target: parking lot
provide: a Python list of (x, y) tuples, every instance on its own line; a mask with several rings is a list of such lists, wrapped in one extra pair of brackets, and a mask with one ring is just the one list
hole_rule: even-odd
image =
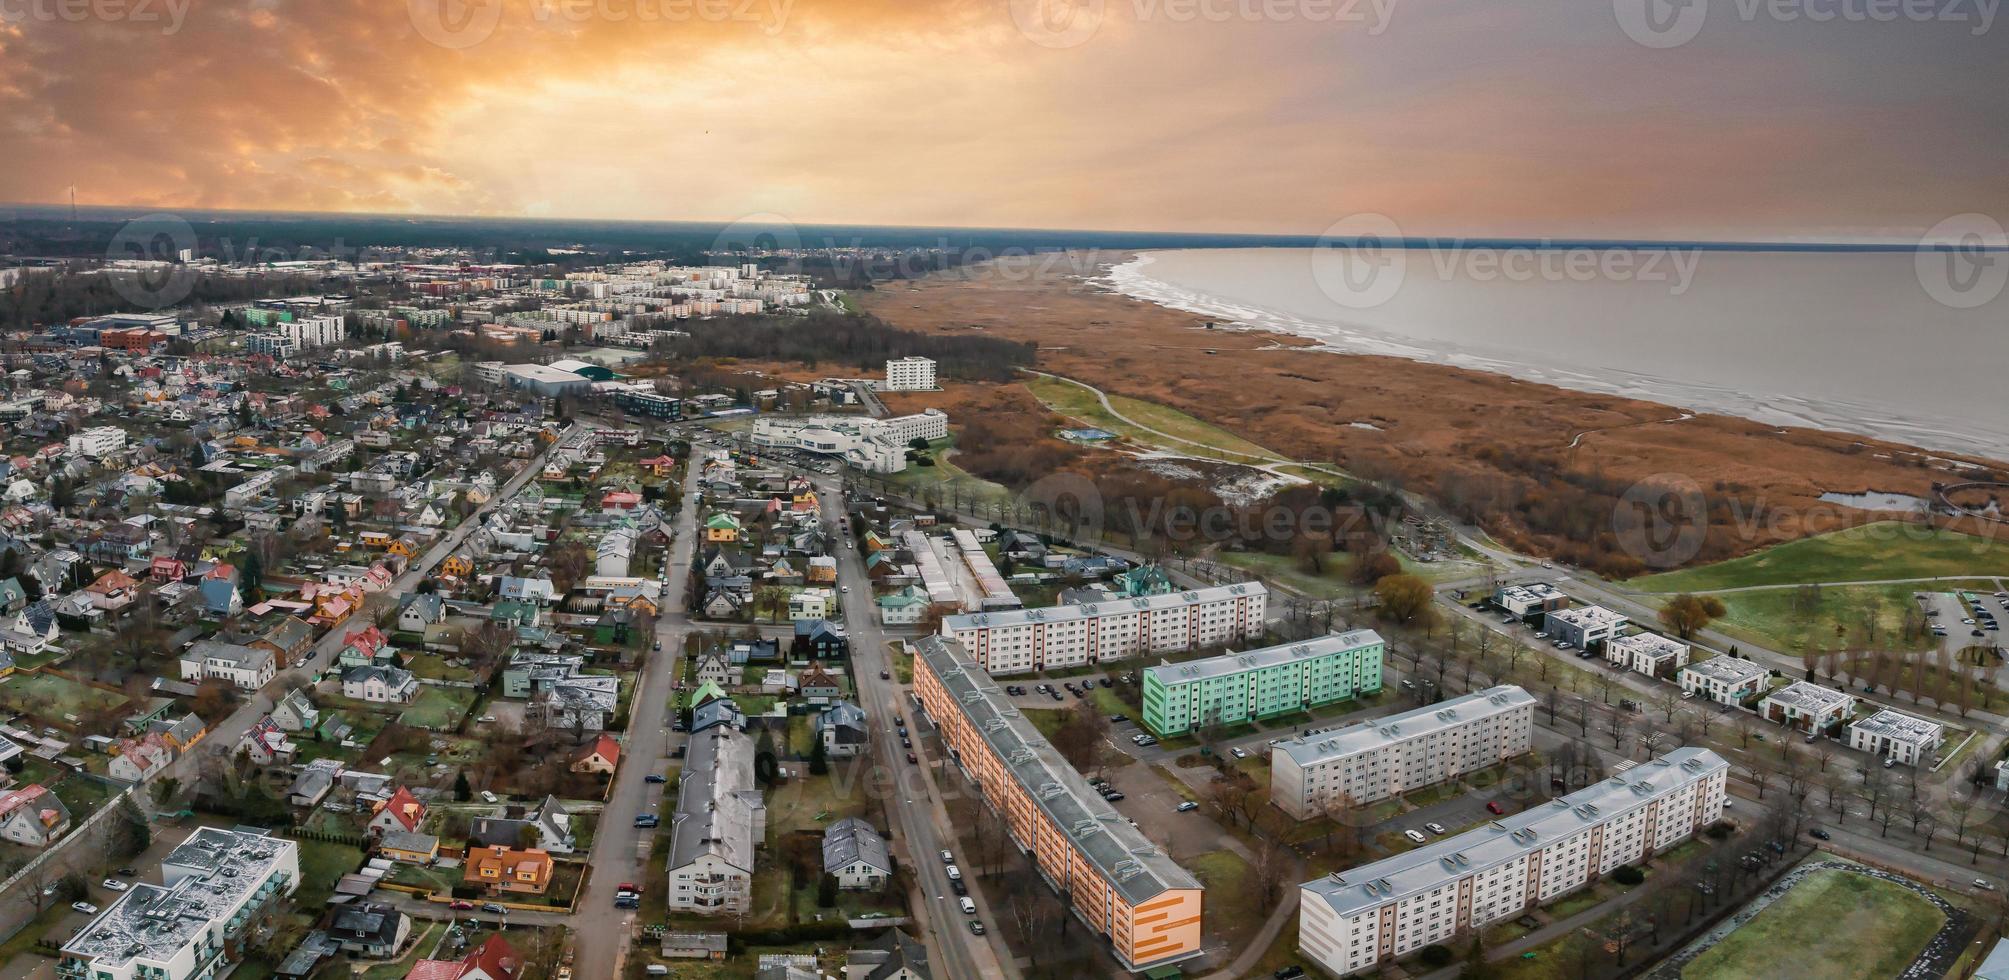
[(1919, 601), (1935, 634), (1941, 636), (1944, 647), (1956, 652), (1977, 645), (1995, 648), (1998, 660), (2002, 657), (2001, 648), (2002, 641), (2001, 624), (2009, 619), (2009, 599), (1999, 594), (1980, 592), (1931, 592), (1918, 594)]

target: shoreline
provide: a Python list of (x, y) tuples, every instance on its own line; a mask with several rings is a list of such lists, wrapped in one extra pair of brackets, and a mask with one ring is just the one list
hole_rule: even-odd
[(1732, 386), (1681, 380), (1617, 368), (1592, 369), (1539, 364), (1517, 359), (1505, 352), (1408, 338), (1364, 326), (1317, 321), (1252, 304), (1244, 304), (1152, 277), (1148, 270), (1165, 248), (1134, 252), (1128, 260), (1108, 263), (1088, 284), (1134, 300), (1222, 322), (1223, 328), (1288, 336), (1312, 343), (1308, 349), (1342, 355), (1384, 356), (1489, 373), (1588, 394), (1613, 396), (1665, 405), (1674, 410), (1735, 417), (1770, 426), (1814, 429), (1900, 444), (1958, 458), (1985, 451), (1991, 461), (2009, 461), (2009, 432), (1995, 432), (1966, 420), (1908, 415), (1865, 403), (1781, 393), (1747, 392)]
[[(1782, 428), (1728, 415), (1688, 412), (1641, 398), (1583, 392), (1480, 370), (1377, 354), (1332, 352), (1306, 357), (1318, 344), (1286, 333), (1214, 327), (1200, 317), (1116, 292), (1098, 281), (1134, 251), (1081, 255), (1056, 267), (1018, 258), (881, 284), (858, 294), (861, 307), (896, 327), (927, 333), (978, 331), (1039, 346), (1039, 369), (1087, 382), (1107, 392), (1161, 403), (1297, 459), (1333, 465), (1429, 495), (1449, 512), (1478, 520), (1509, 546), (1619, 573), (1619, 577), (1740, 555), (1774, 543), (1902, 515), (1838, 507), (1822, 494), (1877, 491), (1929, 496), (1931, 485), (1993, 470), (1986, 460), (1805, 427)], [(1671, 566), (1633, 546), (1618, 523), (1633, 493), (1669, 485), (1697, 487), (1709, 502), (1699, 551)]]

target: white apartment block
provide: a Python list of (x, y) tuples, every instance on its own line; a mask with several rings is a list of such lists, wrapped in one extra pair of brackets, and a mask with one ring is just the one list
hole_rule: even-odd
[(1600, 606), (1581, 607), (1550, 610), (1545, 617), (1545, 630), (1553, 638), (1577, 649), (1587, 649), (1591, 644), (1607, 641), (1618, 635), (1618, 631), (1628, 625), (1629, 621), (1625, 616)]
[(932, 390), (936, 388), (936, 362), (926, 357), (908, 357), (897, 359), (889, 359), (886, 363), (886, 374), (885, 391), (898, 391)]
[(1340, 977), (1373, 970), (1377, 965), (1550, 902), (1589, 885), (1621, 865), (1639, 861), (1674, 846), (1721, 817), (1729, 763), (1707, 749), (1686, 746), (1578, 792), (1472, 830), (1383, 860), (1301, 884), (1299, 950), (1330, 975)]
[(1654, 677), (1672, 678), (1688, 662), (1691, 646), (1668, 637), (1652, 633), (1640, 633), (1612, 638), (1605, 643), (1604, 658), (1615, 666)]
[(292, 339), (303, 348), (312, 348), (330, 346), (340, 343), (346, 336), (344, 319), (340, 316), (319, 316), (298, 318), (273, 324), (273, 329), (281, 335)]
[(1854, 708), (1855, 700), (1852, 695), (1803, 681), (1797, 681), (1766, 696), (1758, 705), (1758, 713), (1767, 720), (1808, 733), (1821, 733), (1847, 720)]
[(1850, 748), (1876, 755), (1881, 755), (1906, 765), (1918, 766), (1944, 743), (1944, 727), (1935, 722), (1886, 708), (1867, 719), (1856, 722), (1847, 727)]
[(297, 355), (302, 349), (300, 343), (294, 338), (275, 332), (255, 332), (247, 335), (245, 341), (247, 349), (250, 353), (268, 355), (277, 360), (287, 360)]
[(206, 827), (197, 830), (160, 863), (162, 885), (138, 881), (63, 945), (56, 975), (71, 980), (204, 980), (229, 972), (269, 912), (299, 885), (298, 845), (292, 841), (256, 833)]
[(1505, 585), (1498, 588), (1492, 598), (1494, 605), (1518, 618), (1523, 619), (1566, 607), (1569, 601), (1567, 596), (1548, 583), (1531, 583), (1523, 585)]
[(122, 450), (127, 444), (127, 434), (123, 429), (115, 426), (98, 426), (85, 429), (68, 438), (68, 451), (93, 459), (101, 459)]
[(890, 473), (904, 471), (909, 444), (916, 438), (934, 440), (948, 436), (948, 415), (936, 409), (929, 409), (919, 414), (884, 419), (856, 416), (760, 417), (755, 424), (751, 442), (760, 447), (793, 449), (840, 457), (849, 466), (873, 472)]
[(1358, 806), (1460, 777), (1530, 751), (1537, 700), (1518, 686), (1502, 685), (1394, 716), (1376, 719), (1345, 729), (1279, 743), (1272, 753), (1272, 802), (1296, 819), (1307, 820), (1323, 815), (1330, 801), (1343, 798)]
[(754, 738), (730, 725), (718, 725), (690, 738), (685, 766), (678, 781), (676, 813), (671, 818), (673, 833), (667, 864), (667, 900), (670, 910), (709, 915), (744, 913), (750, 906), (752, 877), (756, 868), (756, 849), (765, 841), (766, 815), (762, 791), (755, 779)]
[(980, 666), (993, 675), (1021, 673), (1105, 662), (1137, 655), (1184, 651), (1256, 640), (1265, 632), (1267, 589), (1260, 583), (1253, 582), (1123, 600), (944, 617), (941, 636), (961, 642)]
[(1690, 664), (1679, 670), (1678, 679), (1683, 692), (1705, 697), (1725, 705), (1736, 706), (1745, 698), (1763, 692), (1768, 685), (1770, 670), (1751, 661), (1727, 656), (1721, 656)]

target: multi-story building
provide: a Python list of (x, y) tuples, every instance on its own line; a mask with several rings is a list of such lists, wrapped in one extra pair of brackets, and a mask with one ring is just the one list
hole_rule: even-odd
[(929, 636), (914, 644), (914, 690), (937, 729), (950, 756), (973, 782), (987, 804), (1003, 818), (1015, 843), (1032, 858), (1040, 875), (1071, 902), (1075, 916), (1108, 939), (1121, 967), (1135, 973), (1191, 958), (1201, 953), (1203, 894), (1201, 883), (1163, 853), (1095, 792), (953, 640)]
[(897, 359), (889, 359), (886, 363), (886, 376), (885, 390), (896, 391), (932, 390), (936, 388), (936, 362), (928, 358), (915, 356)]
[(1944, 743), (1944, 727), (1935, 722), (1886, 708), (1866, 719), (1855, 722), (1847, 727), (1850, 748), (1877, 755), (1882, 755), (1898, 763), (1917, 766)]
[(669, 910), (711, 915), (743, 913), (750, 907), (756, 845), (765, 840), (765, 808), (761, 791), (754, 778), (754, 738), (730, 725), (718, 725), (692, 735), (688, 744), (685, 764), (679, 779), (676, 814), (672, 817), (673, 837), (667, 862)]
[(1494, 605), (1517, 618), (1524, 620), (1566, 607), (1569, 601), (1567, 596), (1548, 583), (1532, 583), (1523, 585), (1504, 585), (1495, 590), (1492, 601)]
[(921, 413), (885, 419), (856, 416), (760, 417), (756, 422), (751, 439), (755, 446), (799, 450), (838, 457), (851, 467), (879, 473), (901, 472), (906, 466), (905, 457), (914, 439), (935, 440), (948, 436), (948, 416), (937, 409), (928, 409)]
[(68, 445), (69, 451), (93, 459), (101, 459), (122, 450), (127, 445), (127, 435), (124, 429), (116, 426), (97, 426), (88, 428), (69, 437)]
[(1683, 841), (1722, 815), (1729, 764), (1707, 748), (1685, 747), (1575, 793), (1393, 857), (1301, 884), (1299, 950), (1335, 978), (1372, 971), (1378, 964), (1516, 915), (1589, 885), (1621, 865), (1646, 859)]
[(1758, 713), (1767, 720), (1804, 732), (1817, 734), (1829, 731), (1847, 720), (1854, 709), (1855, 700), (1852, 695), (1803, 681), (1798, 681), (1768, 694), (1758, 705)]
[(1305, 820), (1323, 816), (1334, 801), (1362, 805), (1460, 777), (1531, 750), (1536, 699), (1518, 686), (1504, 685), (1343, 729), (1278, 743), (1271, 756), (1271, 801), (1296, 819)]
[(1569, 647), (1588, 651), (1594, 644), (1605, 642), (1615, 637), (1629, 622), (1625, 616), (1599, 605), (1550, 610), (1544, 617), (1545, 629), (1553, 639)]
[(1250, 582), (1132, 599), (944, 617), (940, 635), (963, 643), (984, 670), (996, 676), (1104, 662), (1138, 655), (1185, 651), (1254, 640), (1265, 632), (1267, 591), (1263, 584)]
[(346, 334), (344, 318), (340, 316), (316, 316), (296, 318), (290, 321), (275, 324), (274, 329), (280, 334), (293, 340), (303, 349), (331, 346), (342, 342)]
[(277, 360), (287, 360), (299, 354), (303, 348), (296, 339), (277, 332), (254, 332), (246, 335), (245, 340), (247, 349), (250, 353), (270, 356)]
[(1291, 713), (1377, 691), (1381, 689), (1385, 642), (1376, 632), (1361, 630), (1200, 660), (1147, 667), (1142, 676), (1142, 725), (1162, 738), (1197, 729), (1236, 724)]
[(1607, 661), (1617, 667), (1660, 678), (1671, 678), (1689, 661), (1690, 645), (1659, 634), (1640, 633), (1626, 636), (1615, 637), (1606, 641), (1604, 656)]
[(198, 829), (161, 862), (162, 884), (136, 883), (63, 945), (56, 973), (63, 980), (200, 980), (221, 975), (243, 957), (245, 942), (282, 897), (293, 893), (299, 885), (298, 845), (292, 841), (249, 832), (207, 827)]
[(1766, 689), (1771, 673), (1769, 669), (1751, 661), (1733, 657), (1721, 656), (1689, 664), (1679, 671), (1678, 680), (1685, 693), (1703, 696), (1726, 705), (1737, 706), (1747, 697), (1761, 693)]

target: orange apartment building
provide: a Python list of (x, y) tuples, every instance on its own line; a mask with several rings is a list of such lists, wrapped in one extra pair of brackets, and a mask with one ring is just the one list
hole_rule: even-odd
[(1200, 955), (1202, 939), (1203, 886), (1156, 847), (1094, 791), (970, 659), (960, 642), (929, 636), (915, 643), (915, 693), (939, 730), (945, 746), (993, 809), (1003, 816), (1021, 850), (1034, 855), (1037, 868), (1056, 890), (1070, 895), (1076, 916), (1108, 938), (1118, 961), (1134, 973)]

